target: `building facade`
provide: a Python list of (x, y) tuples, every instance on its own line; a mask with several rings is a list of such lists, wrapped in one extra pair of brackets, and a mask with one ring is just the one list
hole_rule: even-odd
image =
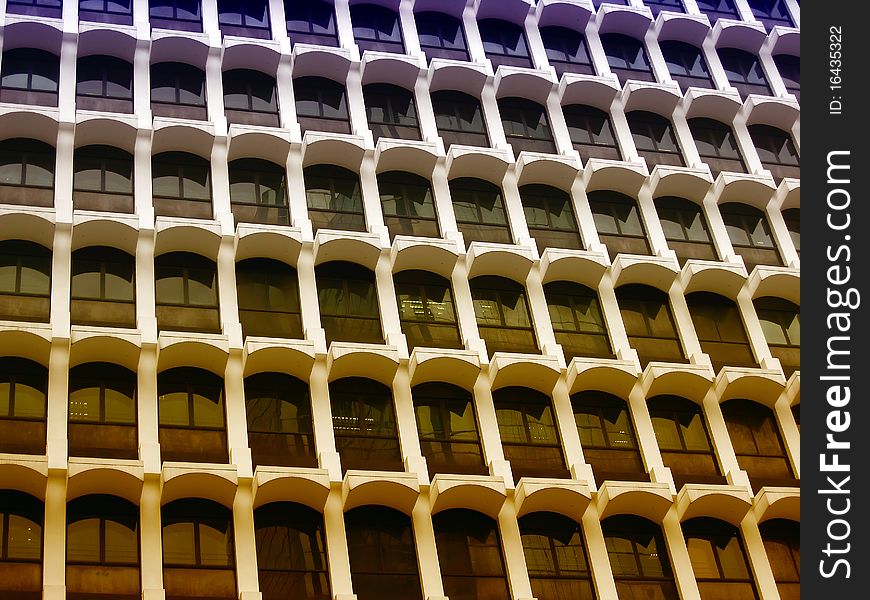
[(0, 0), (0, 416), (0, 597), (14, 599), (466, 600), (799, 599), (800, 355), (799, 4), (797, 0), (646, 1), (532, 0)]

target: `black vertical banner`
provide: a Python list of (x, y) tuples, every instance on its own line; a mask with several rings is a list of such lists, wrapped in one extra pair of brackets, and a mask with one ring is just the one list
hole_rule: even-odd
[(870, 482), (870, 409), (870, 398), (861, 375), (870, 365), (870, 351), (867, 347), (870, 264), (870, 212), (867, 208), (870, 171), (867, 148), (868, 116), (867, 87), (870, 28), (865, 24), (867, 3), (842, 0), (829, 2), (809, 0), (801, 5), (801, 158), (802, 284), (801, 307), (804, 336), (801, 361), (802, 399), (801, 484), (801, 585), (803, 598), (810, 600), (829, 598), (857, 599), (870, 597), (870, 540), (866, 524)]

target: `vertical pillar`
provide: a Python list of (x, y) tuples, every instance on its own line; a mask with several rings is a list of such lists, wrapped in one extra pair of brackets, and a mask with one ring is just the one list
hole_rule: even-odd
[(330, 490), (324, 509), (324, 527), (326, 538), (326, 550), (328, 559), (330, 586), (333, 596), (337, 600), (355, 600), (352, 587), (352, 581), (342, 501), (340, 488)]
[(428, 495), (421, 494), (416, 501), (411, 515), (415, 539), (419, 572), (423, 590), (423, 596), (428, 600), (447, 600), (445, 595), (441, 578), (440, 566), (431, 514), (431, 506)]
[(50, 468), (45, 497), (45, 512), (43, 530), (43, 600), (66, 600), (65, 580), (66, 552), (66, 468), (54, 470)]
[(742, 520), (739, 527), (742, 536), (753, 577), (760, 597), (766, 600), (779, 600), (780, 597), (775, 579), (763, 542), (757, 518), (754, 511), (750, 510)]
[(502, 506), (497, 519), (503, 547), (503, 552), (507, 574), (513, 600), (533, 600), (532, 592), (524, 555), (521, 536), (518, 525), (516, 510), (513, 502), (505, 502)]
[(141, 551), (140, 558), (140, 572), (143, 600), (163, 600), (165, 596), (163, 585), (163, 564), (162, 541), (160, 472), (147, 474), (141, 493), (139, 510)]
[(679, 593), (679, 597), (683, 600), (702, 600), (692, 567), (690, 557), (675, 506), (673, 504), (663, 519), (662, 528), (675, 580)]
[(232, 508), (233, 520), (234, 545), (236, 565), (237, 586), (240, 600), (260, 600), (262, 596), (259, 591), (255, 533), (253, 513), (253, 498), (250, 479), (240, 483), (236, 491)]

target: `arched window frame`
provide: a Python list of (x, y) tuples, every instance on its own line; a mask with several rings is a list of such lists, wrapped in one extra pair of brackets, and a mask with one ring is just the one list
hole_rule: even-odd
[(315, 233), (321, 229), (335, 229), (349, 231), (367, 231), (360, 180), (358, 174), (338, 166), (326, 164), (307, 166), (302, 173), (305, 183), (308, 215)]
[[(197, 120), (205, 120), (209, 117), (207, 111), (205, 74), (203, 70), (190, 64), (177, 62), (159, 62), (151, 65), (151, 108), (154, 116), (186, 118)], [(162, 96), (160, 90), (171, 91), (172, 97)]]
[(238, 305), (243, 336), (257, 336), (279, 338), (303, 339), (304, 335), (301, 317), (301, 308), (299, 296), (298, 274), (295, 269), (283, 262), (267, 258), (255, 257), (242, 260), (236, 263)]
[(401, 326), (408, 342), (409, 350), (419, 346), (460, 349), (464, 348), (452, 295), (452, 287), (449, 280), (429, 272), (417, 270), (405, 270), (394, 275), (394, 282)]
[(754, 356), (746, 331), (741, 312), (735, 301), (718, 294), (704, 291), (697, 291), (684, 295), (702, 351), (710, 357), (714, 369), (717, 373), (725, 366), (756, 368), (759, 366)]
[(555, 25), (541, 26), (539, 30), (548, 59), (549, 64), (555, 68), (557, 76), (561, 78), (564, 73), (596, 75), (596, 73), (586, 41), (583, 33), (571, 28)]
[(652, 82), (656, 82), (643, 41), (621, 33), (603, 33), (600, 37), (611, 72), (617, 76), (621, 85), (625, 85), (627, 80), (634, 80)]
[(521, 151), (541, 152), (553, 154), (557, 152), (546, 107), (531, 100), (519, 97), (507, 97), (498, 99), (498, 107), (507, 140), (517, 157)]
[(687, 362), (668, 296), (665, 292), (647, 285), (637, 284), (627, 284), (616, 289), (616, 294), (622, 318), (630, 344), (637, 352), (643, 369), (649, 362), (658, 361), (681, 363)]
[(249, 158), (242, 158), (231, 161), (228, 165), (231, 207), (235, 221), (277, 225), (290, 225), (290, 218), (288, 204), (286, 171), (283, 167), (265, 160)]
[(563, 190), (548, 185), (538, 184), (526, 184), (519, 188), (521, 202), (530, 234), (535, 238), (538, 249), (542, 255), (547, 247), (581, 250), (585, 249), (579, 230), (571, 196)]
[(412, 91), (392, 84), (376, 83), (363, 86), (363, 92), (366, 108), (367, 121), (373, 134), (375, 143), (382, 137), (389, 138), (412, 140), (420, 140), (421, 136), (414, 95)]
[(275, 127), (280, 126), (277, 86), (275, 78), (263, 72), (251, 69), (232, 69), (223, 72), (223, 82), (225, 113), (229, 123)]
[(132, 10), (132, 0), (79, 0), (79, 9), (78, 13), (80, 21), (85, 21), (126, 25), (132, 25), (133, 21)]
[(58, 105), (59, 63), (59, 57), (51, 52), (34, 48), (15, 48), (3, 52), (2, 63), (2, 73), (0, 73), (0, 101), (13, 103), (53, 107)]
[(46, 450), (46, 430), (48, 371), (44, 366), (26, 359), (14, 357), (1, 357), (0, 362), (0, 453), (45, 455)]
[(78, 58), (76, 68), (76, 107), (80, 110), (90, 110), (133, 113), (133, 65), (123, 59), (108, 55), (89, 55)]
[[(371, 270), (353, 263), (337, 261), (318, 265), (315, 270), (321, 319), (321, 324), (325, 330), (327, 344), (336, 341), (383, 344), (384, 340), (381, 326), (379, 301), (375, 274)], [(354, 297), (360, 298), (352, 308), (350, 300)], [(361, 309), (361, 313), (351, 312), (353, 308)], [(334, 301), (329, 295), (335, 295)]]
[(499, 186), (484, 180), (470, 177), (463, 177), (450, 180), (449, 185), (457, 225), (467, 246), (476, 241), (512, 244), (513, 240), (502, 190)]
[(732, 399), (721, 403), (721, 409), (739, 467), (748, 475), (752, 488), (756, 491), (765, 486), (799, 487), (799, 482), (795, 476), (775, 414), (770, 408), (755, 401), (746, 399)]
[(135, 327), (136, 319), (135, 258), (123, 251), (114, 248), (99, 246), (92, 246), (75, 250), (72, 255), (72, 271), (70, 284), (71, 296), (70, 310), (72, 323), (82, 325), (106, 325), (120, 327)]
[(318, 461), (314, 438), (310, 396), (308, 385), (299, 379), (282, 373), (263, 372), (246, 377), (244, 381), (248, 439), (254, 465), (270, 465), (292, 467), (317, 467)]
[[(214, 262), (202, 255), (186, 252), (173, 252), (155, 257), (156, 302), (158, 325), (158, 330), (193, 331), (219, 333), (221, 328), (220, 319), (217, 274), (217, 268)], [(161, 279), (179, 279), (178, 284), (172, 284), (176, 289), (161, 286)], [(201, 284), (200, 289), (191, 297), (191, 279)], [(180, 301), (172, 296), (180, 291), (181, 295)], [(199, 295), (203, 290), (208, 290), (201, 299)]]
[(202, 20), (200, 0), (149, 0), (149, 14), (151, 27), (194, 32), (202, 32)]
[(730, 126), (717, 120), (701, 117), (688, 119), (688, 125), (700, 157), (709, 167), (712, 175), (716, 178), (721, 171), (728, 171), (742, 173), (747, 172), (736, 138)]
[(329, 390), (336, 450), (339, 454), (343, 471), (354, 469), (386, 471), (404, 471), (405, 468), (399, 443), (398, 430), (392, 392), (389, 387), (370, 379), (359, 377), (347, 377), (329, 383)]
[(718, 206), (733, 249), (736, 253), (742, 257), (747, 272), (751, 273), (756, 265), (764, 265), (781, 266), (783, 263), (770, 229), (767, 217), (761, 210), (748, 205), (736, 202), (731, 202)]
[(569, 362), (575, 357), (615, 358), (612, 348), (597, 292), (592, 289), (577, 283), (568, 281), (552, 281), (547, 283), (543, 287), (556, 342), (562, 346), (565, 358)]
[(448, 149), (453, 144), (489, 147), (490, 143), (480, 100), (473, 96), (453, 90), (438, 90), (431, 93), (432, 103), (439, 135)]
[(470, 280), (473, 306), (480, 336), (485, 341), (489, 355), (501, 351), (540, 354), (536, 335), (526, 295), (525, 287), (519, 283), (499, 276), (479, 276)]
[(519, 67), (534, 68), (528, 48), (524, 27), (515, 23), (496, 18), (478, 19), (478, 27), (486, 56), (490, 61), (495, 71), (500, 65)]
[(675, 196), (661, 196), (654, 199), (657, 214), (669, 246), (676, 254), (681, 266), (691, 259), (714, 261), (719, 260), (718, 254), (709, 233), (709, 229), (703, 208), (690, 200)]
[(702, 597), (724, 596), (734, 600), (757, 600), (758, 594), (744, 544), (739, 529), (730, 523), (707, 517), (696, 517), (682, 522), (682, 528), (698, 587)]
[(763, 124), (754, 124), (748, 126), (749, 133), (763, 166), (770, 171), (776, 181), (781, 182), (785, 177), (800, 178), (800, 158), (796, 147), (789, 133), (776, 127)]
[(179, 216), (183, 217), (209, 219), (213, 217), (210, 162), (202, 157), (188, 153), (170, 151), (152, 156), (152, 181), (155, 215), (160, 216)]
[(308, 130), (350, 134), (351, 128), (345, 86), (338, 82), (326, 78), (313, 76), (306, 76), (293, 79), (297, 118), (303, 134)]
[(68, 446), (70, 456), (123, 459), (137, 459), (139, 455), (137, 429), (138, 416), (137, 403), (137, 378), (135, 373), (119, 365), (103, 362), (92, 362), (78, 365), (70, 369), (69, 378)]
[(469, 55), (461, 20), (451, 15), (434, 11), (415, 12), (415, 19), (420, 45), (429, 63), (434, 58), (439, 58), (464, 61), (469, 61)]
[(391, 241), (398, 235), (439, 238), (440, 234), (434, 197), (430, 181), (417, 175), (402, 171), (390, 171), (378, 174), (377, 179), (384, 221), (389, 231)]
[(642, 517), (631, 515), (616, 515), (603, 520), (601, 524), (618, 595), (662, 598), (664, 600), (679, 600), (679, 595), (676, 586), (663, 534), (659, 526)]
[(7, 0), (7, 12), (11, 14), (19, 14), (51, 18), (62, 18), (62, 0)]
[(574, 149), (579, 153), (584, 164), (592, 158), (599, 158), (613, 160), (621, 160), (621, 154), (608, 113), (592, 106), (576, 104), (563, 106), (563, 112)]
[(271, 31), (269, 5), (269, 0), (217, 0), (218, 22), (222, 34), (261, 39), (271, 39)]
[(518, 521), (527, 569), (529, 575), (533, 596), (541, 600), (557, 600), (563, 598), (595, 598), (594, 587), (581, 524), (561, 514), (549, 512), (532, 512), (519, 517)]
[(284, 6), (287, 32), (293, 44), (304, 43), (335, 47), (339, 46), (336, 24), (335, 12), (332, 4), (323, 0), (283, 0)]
[(385, 6), (367, 3), (355, 3), (350, 6), (350, 14), (353, 27), (354, 38), (361, 53), (367, 50), (374, 51), (404, 54), (405, 50), (399, 13)]
[(719, 47), (717, 52), (728, 79), (729, 84), (737, 89), (743, 101), (751, 94), (758, 94), (768, 96), (773, 96), (767, 79), (757, 55), (738, 48), (729, 48)]
[(0, 268), (3, 276), (0, 280), (0, 319), (18, 321), (49, 322), (51, 294), (52, 254), (50, 250), (36, 243), (22, 240), (5, 240), (0, 243)]
[(646, 160), (647, 166), (651, 170), (657, 165), (686, 166), (671, 120), (656, 113), (638, 110), (625, 113), (636, 149), (640, 157)]
[(651, 251), (639, 207), (635, 199), (622, 193), (611, 190), (600, 190), (586, 193), (600, 241), (607, 247), (611, 260), (621, 253), (649, 255)]
[(679, 83), (684, 93), (691, 87), (696, 87), (706, 89), (715, 89), (716, 87), (711, 77), (703, 50), (697, 46), (678, 40), (666, 40), (658, 42), (672, 79)]

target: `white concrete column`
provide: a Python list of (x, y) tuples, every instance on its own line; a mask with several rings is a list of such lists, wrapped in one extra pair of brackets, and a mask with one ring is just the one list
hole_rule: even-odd
[(232, 348), (242, 348), (242, 333), (239, 319), (236, 280), (235, 273), (235, 238), (225, 234), (221, 239), (217, 257), (218, 300), (222, 330)]
[(589, 20), (583, 33), (585, 37), (588, 51), (596, 73), (600, 76), (608, 76), (612, 75), (607, 58), (600, 39), (597, 21), (594, 14)]
[(360, 136), (364, 138), (366, 147), (370, 148), (374, 146), (372, 133), (369, 129), (366, 115), (364, 98), (362, 90), (361, 75), (361, 67), (360, 63), (352, 63), (348, 71), (346, 79), (346, 92), (351, 130), (353, 134)]
[[(281, 127), (290, 130), (290, 137), (293, 142), (301, 142), (302, 136), (295, 108), (295, 96), (292, 73), (292, 59), (289, 53), (282, 53), (276, 72), (276, 87)], [(286, 43), (288, 51), (290, 44), (289, 39)]]
[(418, 57), (425, 65), (425, 56), (422, 51), (420, 45), (413, 10), (414, 4), (414, 0), (400, 0), (398, 9), (399, 23), (406, 53), (408, 55)]
[(595, 502), (590, 502), (587, 507), (582, 517), (582, 529), (584, 536), (584, 541), (592, 575), (592, 582), (595, 588), (596, 598), (607, 599), (617, 599), (618, 595), (603, 532), (601, 525), (600, 514)]
[[(137, 419), (139, 439), (139, 453), (146, 475), (159, 479), (161, 471), (161, 460), (159, 450), (159, 420), (157, 378), (157, 348), (155, 343), (144, 344), (139, 356), (139, 360), (137, 368)], [(160, 491), (158, 486), (156, 492), (157, 496), (156, 502), (159, 509)]]
[[(217, 43), (211, 40), (212, 44), (209, 48), (205, 66), (205, 80), (208, 116), (210, 121), (215, 124), (215, 135), (224, 135), (228, 128), (224, 105), (222, 74), (222, 56), (223, 52), (219, 37)], [(204, 2), (203, 7), (203, 18), (205, 27), (206, 5)], [(216, 23), (217, 16), (215, 12), (214, 18)]]
[(46, 486), (44, 523), (43, 528), (43, 596), (43, 600), (66, 600), (65, 580), (66, 560), (66, 468), (55, 471), (50, 468)]
[(734, 135), (748, 172), (752, 174), (760, 174), (768, 172), (763, 165), (752, 140), (747, 125), (745, 111), (742, 110), (737, 113), (732, 124)]
[(702, 350), (687, 303), (682, 285), (679, 280), (675, 280), (670, 287), (668, 294), (677, 332), (686, 357), (693, 365), (710, 365), (710, 359)]
[(657, 212), (650, 186), (650, 178), (646, 178), (637, 195), (637, 202), (640, 218), (647, 236), (653, 256), (676, 258), (676, 254), (668, 246)]
[[(140, 229), (153, 229), (155, 219), (153, 203), (151, 157), (152, 151), (152, 131), (140, 129), (136, 137), (133, 155), (134, 176), (133, 180), (135, 213), (139, 218)], [(137, 300), (140, 294), (137, 289)]]
[(586, 249), (593, 252), (601, 252), (607, 255), (606, 247), (600, 241), (594, 221), (594, 216), (591, 210), (586, 190), (586, 184), (583, 177), (583, 171), (579, 171), (573, 182), (570, 193), (575, 213), (580, 234)]
[(228, 233), (234, 231), (234, 225), (232, 221), (232, 215), (231, 200), (229, 190), (229, 172), (227, 159), (229, 139), (224, 136), (214, 138), (210, 158), (210, 166), (212, 205), (214, 219), (222, 224), (222, 229), (228, 229)]
[(754, 355), (762, 367), (777, 370), (781, 368), (778, 360), (773, 357), (770, 351), (752, 300), (751, 294), (745, 284), (738, 293), (735, 301), (741, 316), (745, 331)]
[(159, 471), (146, 476), (141, 493), (139, 509), (140, 531), (140, 574), (143, 600), (163, 600), (165, 596), (163, 584), (162, 526), (161, 521), (161, 487)]
[[(655, 433), (643, 390), (639, 378), (629, 393), (627, 399), (635, 432), (638, 442), (639, 449), (646, 469), (651, 475), (651, 481), (658, 483), (667, 483), (672, 486), (673, 482), (669, 469), (665, 468), (657, 442)], [(672, 492), (676, 491), (672, 487)]]
[(529, 232), (525, 219), (524, 210), (517, 182), (517, 176), (514, 168), (509, 167), (506, 171), (500, 185), (508, 221), (513, 238), (515, 244), (533, 249), (533, 253), (537, 254), (537, 247)]
[(729, 485), (740, 485), (750, 487), (748, 476), (739, 466), (721, 409), (718, 397), (714, 389), (710, 389), (703, 401), (703, 407), (707, 422), (708, 429), (713, 446)]
[(59, 221), (55, 224), (54, 235), (51, 251), (50, 314), (50, 320), (53, 338), (69, 340), (70, 332), (71, 254), (72, 232), (72, 223)]
[(402, 456), (406, 471), (416, 473), (421, 483), (428, 483), (428, 473), (420, 446), (407, 362), (403, 361), (396, 373), (391, 386), (393, 398), (396, 422)]
[(544, 354), (554, 356), (563, 356), (558, 348), (550, 319), (547, 301), (543, 290), (539, 262), (536, 262), (530, 270), (525, 282), (526, 294), (536, 337), (540, 348)]
[[(309, 390), (311, 403), (313, 430), (318, 457), (319, 468), (328, 469), (330, 481), (335, 482), (341, 482), (343, 478), (341, 471), (339, 456), (336, 450), (333, 428), (328, 382), (328, 375), (325, 355), (318, 355), (314, 363), (309, 380)], [(339, 514), (342, 509), (340, 491), (337, 499)], [(342, 538), (344, 533), (342, 519)], [(338, 593), (334, 586), (333, 593)], [(327, 535), (329, 533), (327, 522)], [(325, 521), (327, 516), (325, 512)]]
[(721, 214), (719, 210), (716, 197), (711, 189), (704, 201), (702, 205), (705, 219), (706, 219), (710, 236), (720, 258), (726, 262), (743, 264), (741, 259), (735, 252), (732, 245)]
[(755, 584), (761, 598), (765, 600), (779, 600), (780, 598), (773, 572), (765, 550), (757, 518), (754, 512), (750, 510), (739, 525), (740, 532), (742, 536), (747, 556)]
[(476, 2), (467, 2), (461, 16), (466, 42), (471, 60), (478, 63), (489, 64), (484, 49), (476, 18)]
[(525, 34), (528, 50), (534, 67), (540, 70), (549, 70), (550, 67), (543, 41), (539, 30), (537, 12), (531, 7), (524, 20), (523, 27)]
[(450, 191), (445, 159), (439, 158), (436, 163), (432, 174), (431, 183), (439, 229), (443, 238), (453, 240), (460, 240), (460, 244), (464, 249), (464, 242), (460, 239), (461, 235), (458, 230)]
[(431, 514), (431, 505), (428, 494), (421, 494), (416, 501), (411, 515), (415, 541), (419, 573), (422, 585), (423, 595), (427, 600), (446, 600), (441, 577), (440, 566)]
[(671, 115), (672, 126), (687, 166), (698, 168), (703, 168), (704, 163), (699, 154), (690, 128), (686, 116), (685, 105), (681, 100), (677, 105)]
[(763, 44), (758, 53), (758, 58), (769, 87), (775, 96), (782, 98), (791, 93), (786, 88), (774, 61), (768, 44)]
[(360, 57), (355, 42), (349, 8), (349, 0), (334, 0), (336, 29), (337, 36), (339, 41), (340, 47), (349, 49), (354, 60), (358, 61)]
[(671, 76), (662, 52), (653, 26), (654, 21), (651, 21), (649, 27), (643, 37), (644, 44), (652, 72), (656, 81), (664, 83), (672, 81)]
[(509, 463), (505, 460), (501, 444), (497, 419), (492, 396), (488, 365), (482, 369), (475, 383), (473, 391), (473, 395), (479, 427), (480, 438), (485, 460), (489, 466), (491, 475), (503, 477), (508, 488), (514, 487)]
[[(74, 144), (74, 132), (75, 126), (71, 123), (61, 122), (58, 127), (56, 146), (55, 173), (54, 178), (54, 198), (55, 218), (57, 222), (71, 225), (73, 214), (73, 204), (72, 200), (73, 190)], [(68, 278), (69, 271), (65, 271), (65, 278)]]
[(256, 543), (253, 510), (253, 497), (250, 479), (240, 483), (237, 488), (232, 507), (235, 560), (237, 583), (237, 589), (240, 600), (260, 600), (258, 574), (256, 552)]
[(765, 215), (767, 219), (776, 245), (785, 265), (799, 265), (800, 258), (794, 246), (790, 233), (782, 215), (778, 207), (773, 203), (769, 203), (766, 208)]
[(326, 548), (331, 592), (336, 600), (350, 600), (354, 598), (353, 594), (351, 573), (342, 500), (342, 491), (334, 487), (330, 492), (325, 505), (323, 515), (326, 540)]
[(562, 155), (573, 156), (578, 156), (574, 150), (567, 124), (563, 113), (559, 95), (558, 86), (554, 85), (551, 89), (546, 101), (546, 106), (550, 127), (558, 153)]
[(640, 157), (637, 151), (621, 100), (616, 99), (611, 107), (610, 114), (610, 119), (614, 134), (622, 156), (625, 161), (630, 162), (646, 164), (644, 160)]
[(475, 315), (465, 259), (461, 256), (454, 266), (451, 278), (453, 296), (461, 338), (466, 348), (470, 350), (477, 350), (485, 360), (484, 343), (480, 337)]
[(203, 32), (209, 35), (210, 41), (217, 39), (218, 43), (214, 45), (220, 46), (221, 34), (219, 24), (217, 4), (217, 0), (201, 0), (202, 22)]
[(552, 393), (552, 400), (555, 417), (565, 455), (566, 462), (574, 479), (587, 482), (590, 487), (596, 486), (591, 466), (585, 460), (576, 423), (573, 412), (567, 381), (565, 377), (559, 377)]
[(716, 89), (721, 90), (728, 90), (730, 86), (726, 73), (719, 57), (713, 36), (708, 34), (703, 41), (701, 46), (703, 57), (707, 64), (707, 66)]
[(152, 119), (150, 103), (150, 51), (151, 43), (149, 38), (150, 30), (142, 33), (142, 37), (137, 39), (133, 60), (133, 107), (140, 129), (150, 129), (152, 125)]
[(359, 177), (363, 208), (368, 231), (379, 235), (384, 243), (388, 244), (389, 237), (387, 228), (384, 222), (373, 154), (368, 152), (361, 161)]
[(609, 274), (605, 274), (598, 286), (598, 294), (603, 317), (607, 327), (613, 351), (620, 360), (628, 360), (634, 362), (639, 366), (639, 361), (636, 351), (631, 347), (621, 314), (612, 280)]
[(327, 351), (324, 331), (321, 326), (318, 295), (316, 283), (313, 251), (309, 243), (302, 248), (297, 261), (297, 272), (299, 279), (300, 306), (302, 323), (305, 339), (313, 341), (315, 345), (315, 352), (323, 354)]
[[(437, 144), (440, 137), (438, 131), (432, 102), (429, 87), (427, 71), (421, 69), (415, 82), (413, 92), (419, 126), (421, 133), (421, 139), (425, 141), (432, 142)], [(443, 152), (439, 148), (439, 154)]]
[(47, 448), (46, 449), (49, 472), (57, 471), (64, 472), (67, 468), (68, 453), (67, 437), (68, 395), (69, 352), (69, 339), (68, 335), (64, 337), (54, 337), (52, 341), (49, 354), (46, 425)]
[(307, 211), (307, 202), (303, 171), (302, 146), (297, 144), (292, 144), (286, 160), (288, 204), (292, 226), (297, 227), (301, 230), (302, 239), (308, 241), (313, 240), (312, 226)]
[(287, 34), (286, 19), (283, 0), (268, 0), (271, 35), (272, 39), (278, 41), (283, 49), (285, 41), (287, 43), (286, 47), (289, 51), (289, 39)]
[(498, 107), (493, 85), (485, 85), (482, 90), (480, 98), (482, 114), (490, 143), (493, 148), (502, 149), (512, 152), (511, 148), (506, 139)]
[(394, 283), (392, 276), (392, 267), (389, 253), (384, 251), (379, 256), (375, 271), (380, 316), (385, 340), (388, 345), (396, 346), (399, 352), (400, 358), (404, 358), (408, 356), (407, 342), (402, 332)]
[(697, 585), (685, 539), (675, 505), (673, 504), (664, 517), (662, 524), (662, 529), (675, 581), (681, 600), (701, 600), (700, 592)]
[[(224, 382), (227, 438), (229, 449), (230, 462), (235, 465), (240, 480), (248, 480), (253, 477), (253, 465), (248, 442), (246, 408), (244, 390), (244, 369), (242, 351), (237, 348), (231, 348), (225, 369)], [(240, 482), (239, 491), (236, 496), (236, 501), (239, 502), (239, 495), (244, 487)]]
[(797, 0), (785, 0), (785, 4), (787, 9), (796, 28), (800, 28), (800, 6)]
[(497, 518), (502, 544), (502, 548), (507, 575), (513, 600), (534, 600), (527, 570), (520, 531), (518, 525), (516, 509), (513, 502), (505, 502), (502, 506)]

